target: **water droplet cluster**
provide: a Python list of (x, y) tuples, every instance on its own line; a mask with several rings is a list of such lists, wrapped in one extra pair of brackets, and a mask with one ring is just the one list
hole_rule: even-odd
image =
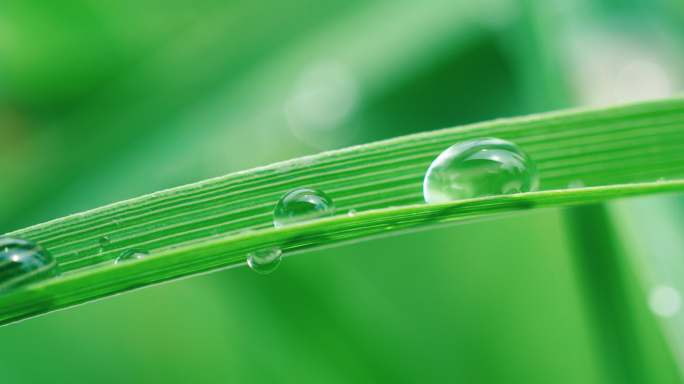
[[(320, 190), (312, 188), (296, 188), (284, 194), (277, 202), (273, 214), (273, 221), (276, 228), (325, 217), (334, 216), (336, 209), (333, 200), (324, 192)], [(252, 252), (247, 255), (247, 263), (254, 271), (264, 274), (272, 272), (280, 265), (282, 258), (282, 253), (280, 249), (276, 248), (260, 250)]]

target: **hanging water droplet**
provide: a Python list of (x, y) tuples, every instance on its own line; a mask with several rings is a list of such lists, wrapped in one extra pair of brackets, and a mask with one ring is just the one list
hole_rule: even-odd
[(357, 212), (356, 209), (350, 209), (347, 214), (351, 217), (355, 216)]
[(115, 261), (115, 265), (125, 261), (142, 259), (149, 255), (149, 252), (143, 249), (139, 248), (132, 248), (124, 251), (119, 255)]
[(33, 242), (21, 239), (8, 237), (2, 237), (0, 240), (0, 292), (6, 291), (19, 286), (57, 276), (59, 275), (57, 262), (53, 256), (45, 249), (41, 246)]
[(504, 140), (493, 138), (482, 138), (462, 142), (448, 148), (437, 157), (430, 166), (425, 176), (423, 190), (425, 201), (431, 204), (436, 204), (477, 197), (535, 191), (538, 187), (538, 175), (535, 163), (524, 151), (514, 144)]
[(298, 188), (288, 192), (281, 197), (277, 203), (273, 214), (275, 227), (279, 228), (286, 225), (295, 223), (334, 215), (335, 211), (335, 206), (333, 200), (321, 190), (310, 188)]
[(107, 246), (110, 244), (110, 239), (108, 236), (104, 236), (99, 239), (99, 242), (102, 247), (106, 247)]
[(276, 248), (261, 250), (247, 254), (247, 259), (248, 265), (255, 271), (262, 274), (272, 273), (280, 265), (282, 258), (282, 253), (280, 249)]

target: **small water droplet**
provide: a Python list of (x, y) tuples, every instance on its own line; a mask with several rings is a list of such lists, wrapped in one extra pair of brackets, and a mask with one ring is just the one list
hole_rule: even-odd
[(282, 259), (282, 253), (280, 249), (276, 248), (254, 251), (247, 255), (247, 262), (251, 269), (259, 273), (264, 274), (273, 272), (280, 264)]
[(7, 291), (20, 286), (58, 276), (59, 274), (57, 262), (53, 256), (45, 249), (41, 246), (33, 242), (21, 239), (8, 237), (2, 237), (0, 240), (0, 249), (4, 249), (0, 254), (0, 292)]
[(149, 252), (143, 249), (139, 248), (132, 248), (124, 251), (119, 255), (115, 261), (115, 264), (118, 264), (122, 262), (135, 260), (142, 259), (149, 255)]
[(568, 183), (568, 185), (567, 189), (571, 189), (584, 188), (585, 186), (584, 182), (582, 180), (576, 179), (578, 180), (573, 180)]
[(103, 247), (105, 247), (109, 245), (110, 243), (110, 239), (108, 236), (104, 236), (99, 239), (99, 244)]
[(661, 183), (666, 181), (666, 178), (665, 177), (661, 177), (655, 182)]
[(286, 193), (281, 197), (277, 203), (273, 214), (275, 227), (279, 228), (283, 226), (300, 222), (334, 215), (335, 211), (335, 206), (333, 200), (321, 190), (310, 188), (297, 188)]
[(423, 190), (425, 201), (431, 204), (436, 204), (478, 197), (536, 191), (539, 183), (536, 165), (529, 155), (513, 143), (504, 140), (493, 138), (481, 138), (466, 141), (453, 145), (440, 154), (431, 164), (425, 176)]
[(350, 209), (347, 214), (351, 217), (355, 216), (357, 212), (356, 209)]

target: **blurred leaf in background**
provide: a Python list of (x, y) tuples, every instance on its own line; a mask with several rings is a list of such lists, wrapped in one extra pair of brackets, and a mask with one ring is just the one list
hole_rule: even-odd
[[(158, 190), (334, 148), (465, 123), (581, 105), (601, 105), (666, 96), (683, 88), (684, 6), (680, 1), (542, 0), (315, 1), (294, 0), (278, 3), (258, 1), (71, 1), (59, 2), (4, 0), (0, 6), (0, 196), (2, 233)], [(276, 274), (262, 277), (244, 267), (169, 284), (0, 328), (0, 382), (315, 382), (576, 382), (601, 383), (621, 382), (605, 358), (605, 340), (594, 328), (590, 306), (592, 292), (586, 290), (574, 256), (578, 247), (562, 211), (548, 211), (361, 243), (286, 259)], [(636, 382), (681, 383), (682, 327), (675, 314), (664, 324), (655, 322), (646, 301), (652, 285), (678, 286), (682, 273), (663, 281), (668, 264), (651, 263), (654, 245), (681, 236), (682, 227), (664, 215), (641, 215), (630, 203), (610, 205), (609, 217), (639, 217), (614, 228), (618, 239), (631, 238), (638, 246), (623, 241), (622, 277), (627, 310), (633, 315), (634, 344), (643, 353)], [(639, 228), (657, 223), (672, 233), (659, 242)], [(667, 212), (677, 197), (650, 200)], [(673, 248), (663, 253), (680, 261), (682, 249)], [(44, 356), (41, 370), (35, 369), (33, 354)]]

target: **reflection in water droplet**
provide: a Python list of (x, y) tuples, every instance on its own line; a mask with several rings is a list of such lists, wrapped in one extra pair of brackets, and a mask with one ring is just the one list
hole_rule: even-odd
[(271, 249), (260, 250), (248, 254), (247, 259), (248, 265), (255, 271), (262, 274), (272, 273), (280, 265), (282, 258), (282, 252), (277, 248), (273, 248)]
[(23, 285), (57, 276), (59, 275), (57, 262), (53, 256), (45, 249), (41, 246), (35, 243), (26, 240), (8, 237), (0, 237), (0, 292), (4, 292)]
[(356, 215), (357, 211), (354, 209), (350, 209), (348, 212), (348, 216), (352, 217)]
[(108, 236), (104, 236), (99, 239), (100, 246), (101, 245), (103, 247), (108, 246), (110, 243), (110, 238)]
[(671, 286), (661, 285), (652, 289), (649, 295), (648, 304), (654, 314), (663, 317), (671, 317), (675, 315), (679, 312), (681, 305), (681, 296), (679, 292)]
[(423, 190), (425, 201), (431, 204), (436, 204), (471, 198), (533, 191), (537, 190), (539, 182), (535, 163), (524, 151), (514, 144), (500, 139), (492, 138), (482, 138), (462, 142), (452, 146), (440, 154), (433, 162), (426, 173)]
[(139, 248), (132, 248), (122, 252), (115, 261), (115, 264), (119, 264), (119, 263), (131, 260), (131, 261), (135, 260), (142, 259), (149, 255), (149, 252), (143, 249)]
[(332, 199), (321, 190), (310, 188), (298, 188), (285, 193), (277, 203), (273, 214), (275, 227), (279, 228), (283, 226), (300, 222), (334, 215), (335, 211), (335, 205)]

